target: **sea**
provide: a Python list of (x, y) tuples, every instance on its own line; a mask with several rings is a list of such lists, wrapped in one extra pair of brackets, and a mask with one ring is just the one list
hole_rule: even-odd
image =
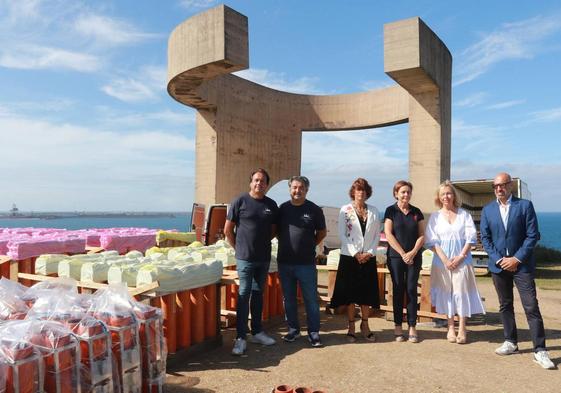
[(183, 232), (187, 232), (190, 225), (191, 217), (189, 212), (184, 214), (176, 214), (172, 217), (166, 216), (158, 217), (146, 216), (108, 217), (65, 217), (44, 219), (36, 218), (0, 218), (0, 228), (30, 227), (39, 228), (59, 228), (71, 230), (97, 228), (108, 228), (121, 227), (125, 228), (132, 227), (138, 227), (154, 229), (172, 230), (173, 229)]
[(561, 212), (550, 212), (546, 213), (537, 213), (538, 219), (538, 224), (541, 237), (539, 243), (539, 244), (543, 246), (561, 251)]
[[(75, 217), (44, 219), (0, 219), (0, 227), (12, 228), (17, 227), (64, 228), (71, 230), (93, 228), (130, 227), (139, 227), (169, 230), (173, 229), (184, 232), (189, 230), (191, 216), (189, 212), (185, 214), (178, 214), (173, 217), (124, 217), (122, 218), (110, 217), (105, 218), (101, 217)], [(548, 212), (546, 213), (537, 213), (541, 237), (539, 244), (543, 246), (561, 251), (561, 212)]]

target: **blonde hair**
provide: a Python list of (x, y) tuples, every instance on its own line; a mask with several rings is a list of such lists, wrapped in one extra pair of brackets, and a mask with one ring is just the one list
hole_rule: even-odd
[(436, 191), (434, 202), (437, 207), (442, 208), (443, 204), (440, 200), (440, 194), (443, 189), (447, 187), (451, 190), (454, 197), (453, 201), (453, 205), (457, 208), (461, 207), (462, 203), (458, 193), (456, 189), (450, 181), (451, 180), (446, 180), (440, 184)]

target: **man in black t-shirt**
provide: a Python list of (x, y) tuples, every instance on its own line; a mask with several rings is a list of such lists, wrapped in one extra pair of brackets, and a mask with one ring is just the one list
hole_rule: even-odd
[(320, 317), (317, 289), (317, 272), (315, 264), (315, 248), (327, 234), (324, 214), (320, 207), (306, 199), (309, 186), (308, 178), (301, 176), (293, 176), (289, 182), (289, 189), (291, 200), (284, 203), (279, 207), (278, 236), (279, 243), (277, 259), (279, 268), (279, 275), (283, 291), (286, 317), (288, 325), (288, 333), (282, 338), (290, 343), (300, 336), (300, 327), (298, 319), (297, 287), (299, 283), (303, 297), (306, 310), (308, 339), (314, 348), (322, 346), (319, 335)]
[(251, 342), (267, 345), (275, 345), (275, 340), (263, 331), (262, 326), (263, 292), (269, 268), (271, 253), (271, 239), (275, 236), (278, 211), (277, 203), (264, 195), (269, 185), (269, 174), (261, 168), (251, 174), (250, 191), (241, 195), (232, 202), (229, 209), (224, 231), (227, 240), (235, 249), (236, 263), (239, 279), (236, 320), (237, 336), (232, 351), (233, 355), (242, 355), (246, 349), (246, 341), (248, 317), (251, 309)]

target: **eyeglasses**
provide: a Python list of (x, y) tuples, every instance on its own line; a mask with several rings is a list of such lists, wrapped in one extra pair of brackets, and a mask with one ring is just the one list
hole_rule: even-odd
[(506, 188), (508, 185), (512, 183), (512, 181), (510, 181), (508, 182), (496, 184), (493, 184), (492, 187), (494, 189), (502, 188)]

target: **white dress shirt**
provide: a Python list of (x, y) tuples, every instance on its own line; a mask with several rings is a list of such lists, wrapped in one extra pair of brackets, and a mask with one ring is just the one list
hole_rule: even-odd
[(508, 215), (511, 203), (512, 197), (512, 195), (510, 195), (506, 202), (506, 204), (502, 204), (497, 198), (497, 202), (499, 205), (499, 209), (501, 217), (504, 227), (504, 228), (506, 232), (508, 221)]
[[(505, 231), (507, 230), (508, 224), (508, 216), (511, 204), (512, 199), (512, 195), (510, 195), (505, 204), (502, 204), (497, 198), (497, 202), (499, 206), (499, 210), (504, 227)], [(502, 261), (502, 258), (495, 262), (496, 266), (497, 265)], [(508, 248), (507, 247), (506, 252), (508, 256), (509, 252)], [(516, 259), (520, 262), (517, 258)]]

